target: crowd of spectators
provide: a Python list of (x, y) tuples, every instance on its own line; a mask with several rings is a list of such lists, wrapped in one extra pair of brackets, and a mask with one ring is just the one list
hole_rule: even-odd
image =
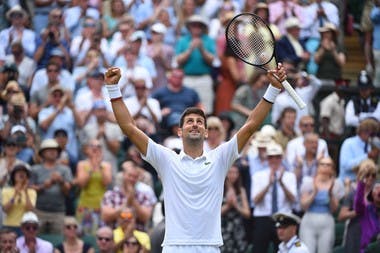
[[(366, 69), (357, 71), (357, 80), (347, 81), (343, 75), (348, 53), (344, 46), (346, 16), (340, 12), (344, 1), (250, 0), (57, 0), (35, 1), (9, 0), (0, 2), (0, 158), (1, 216), (0, 251), (11, 248), (3, 240), (17, 244), (21, 253), (44, 246), (56, 247), (55, 252), (71, 252), (75, 246), (84, 252), (146, 252), (159, 252), (164, 229), (164, 207), (160, 180), (152, 166), (143, 159), (136, 149), (122, 133), (115, 120), (104, 84), (104, 71), (114, 65), (122, 70), (122, 78), (119, 83), (124, 101), (140, 129), (156, 141), (180, 153), (183, 145), (177, 135), (178, 124), (182, 111), (188, 107), (198, 107), (207, 113), (208, 138), (205, 142), (205, 151), (213, 149), (229, 139), (244, 123), (250, 111), (259, 102), (269, 83), (265, 73), (237, 59), (227, 46), (224, 31), (229, 21), (239, 12), (251, 12), (260, 16), (270, 25), (275, 37), (276, 58), (286, 67), (289, 81), (308, 106), (301, 110), (284, 90), (278, 97), (264, 125), (230, 170), (226, 179), (222, 212), (223, 252), (266, 252), (270, 245), (277, 249), (279, 241), (272, 215), (278, 211), (296, 213), (300, 218), (300, 237), (312, 253), (332, 252), (335, 240), (334, 223), (347, 222), (347, 244), (354, 243), (350, 236), (363, 232), (361, 242), (349, 248), (362, 252), (375, 236), (380, 234), (379, 215), (376, 226), (371, 220), (373, 209), (380, 206), (379, 186), (375, 183), (380, 155), (380, 96), (374, 92), (380, 85), (379, 44), (380, 0), (367, 0), (364, 4), (361, 33), (366, 59)], [(35, 236), (50, 234), (62, 236), (62, 240), (52, 245)], [(96, 238), (92, 246), (78, 237), (79, 233)], [(325, 86), (330, 92), (317, 104), (317, 94)], [(348, 98), (349, 91), (355, 96)]]

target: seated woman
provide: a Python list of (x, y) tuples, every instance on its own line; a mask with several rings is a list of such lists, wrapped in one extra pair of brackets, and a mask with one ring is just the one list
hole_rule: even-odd
[(37, 195), (36, 190), (29, 188), (30, 169), (29, 169), (28, 165), (23, 164), (19, 164), (14, 166), (10, 173), (10, 182), (11, 186), (7, 187), (2, 190), (2, 207), (5, 214), (7, 214), (3, 218), (3, 228), (9, 228), (16, 232), (20, 237), (21, 233), (22, 235), (20, 227), (21, 219), (25, 212), (30, 211), (35, 207)]
[(331, 253), (334, 245), (335, 237), (335, 223), (333, 213), (337, 210), (339, 202), (338, 189), (338, 182), (335, 178), (335, 171), (333, 159), (329, 158), (323, 158), (318, 161), (317, 171), (314, 177), (307, 176), (303, 178), (300, 191), (301, 197), (301, 207), (305, 212), (300, 225), (300, 238), (306, 245), (309, 249), (310, 252), (319, 253)]
[(63, 230), (64, 239), (62, 243), (58, 245), (57, 246), (54, 250), (54, 253), (95, 253), (95, 249), (89, 244), (85, 242), (81, 239), (78, 236), (79, 228), (77, 220), (73, 217), (67, 216), (69, 217), (65, 217), (64, 222), (64, 226)]

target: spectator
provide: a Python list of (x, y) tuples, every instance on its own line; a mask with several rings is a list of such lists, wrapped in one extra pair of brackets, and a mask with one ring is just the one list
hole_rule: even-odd
[(185, 86), (192, 88), (196, 91), (205, 107), (205, 113), (209, 114), (213, 112), (214, 93), (213, 90), (213, 81), (211, 76), (211, 72), (216, 55), (216, 42), (208, 36), (206, 32), (208, 27), (208, 22), (202, 17), (197, 15), (193, 15), (186, 20), (186, 25), (190, 32), (190, 33), (179, 38), (176, 44), (176, 48), (175, 52), (176, 58), (176, 64), (184, 70), (185, 76), (183, 81)]
[(63, 12), (64, 12), (63, 8), (57, 7), (50, 11), (48, 18), (48, 22), (45, 23), (50, 23), (58, 25), (60, 33), (59, 31), (59, 33), (61, 37), (61, 39), (64, 39), (66, 41), (70, 41), (71, 37), (71, 35), (67, 27), (65, 26), (64, 21)]
[(322, 253), (332, 252), (335, 238), (335, 223), (333, 215), (336, 210), (337, 210), (340, 198), (339, 193), (341, 190), (335, 178), (335, 171), (333, 159), (326, 157), (319, 160), (317, 170), (315, 176), (304, 178), (301, 186), (300, 193), (301, 196), (300, 200), (301, 208), (306, 212), (302, 218), (300, 228), (300, 238), (306, 245), (311, 252)]
[(0, 158), (0, 184), (1, 188), (5, 186), (10, 186), (9, 183), (9, 177), (13, 168), (17, 165), (22, 164), (26, 164), (21, 160), (16, 157), (16, 156), (18, 149), (17, 144), (17, 140), (14, 138), (9, 138), (3, 143), (2, 150), (2, 154)]
[(250, 80), (248, 84), (244, 84), (237, 88), (233, 96), (231, 103), (231, 109), (232, 111), (231, 116), (233, 120), (235, 125), (235, 129), (240, 129), (248, 117), (251, 110), (257, 105), (264, 94), (266, 88), (269, 82), (264, 72), (259, 72)]
[(334, 91), (327, 96), (321, 100), (320, 105), (320, 116), (319, 114), (320, 124), (319, 132), (323, 138), (328, 139), (336, 139), (341, 140), (345, 132), (345, 112), (346, 98), (347, 96), (346, 91), (348, 87), (348, 82), (343, 80), (341, 81), (337, 80), (335, 83)]
[(76, 134), (76, 127), (81, 128), (84, 124), (81, 117), (80, 118), (79, 112), (74, 105), (71, 92), (67, 91), (64, 91), (62, 87), (58, 85), (56, 85), (49, 89), (49, 93), (51, 104), (47, 107), (43, 108), (38, 115), (38, 123), (42, 140), (49, 138), (54, 138), (54, 132), (58, 129), (65, 129), (68, 135), (67, 149), (71, 156), (76, 160), (78, 159), (78, 150), (79, 152), (78, 142)]
[[(96, 101), (101, 100), (105, 101), (106, 95), (106, 91), (104, 87), (103, 88), (104, 75), (98, 68), (87, 75), (87, 86), (82, 88), (78, 91), (74, 101), (75, 107), (78, 112), (85, 127), (88, 124), (92, 124), (96, 122), (96, 117), (93, 113), (92, 109)], [(115, 121), (111, 111), (111, 107), (109, 103), (105, 105), (107, 105), (107, 120)]]
[(379, 122), (373, 119), (364, 119), (360, 124), (357, 129), (357, 134), (344, 140), (341, 147), (339, 159), (340, 168), (339, 169), (339, 179), (343, 182), (348, 178), (351, 180), (355, 180), (355, 175), (353, 171), (354, 167), (359, 165), (362, 161), (368, 158), (372, 159), (376, 162), (379, 157), (380, 151), (377, 147), (372, 147), (368, 144), (370, 137), (375, 136), (379, 131)]
[(118, 24), (118, 28), (117, 29), (110, 40), (109, 45), (110, 43), (110, 51), (115, 55), (113, 55), (115, 59), (122, 55), (126, 47), (128, 47), (128, 43), (130, 40), (131, 35), (134, 33), (135, 29), (135, 25), (133, 17), (128, 15), (124, 15), (121, 19)]
[(345, 180), (345, 188), (347, 189), (339, 212), (338, 219), (340, 221), (346, 221), (344, 244), (343, 243), (345, 253), (356, 253), (360, 252), (361, 242), (362, 241), (357, 239), (362, 237), (362, 231), (360, 222), (361, 218), (357, 214), (354, 208), (354, 198), (356, 194), (357, 188), (358, 183), (361, 178), (365, 179), (365, 188), (363, 192), (365, 197), (369, 194), (374, 184), (378, 170), (373, 160), (369, 159), (366, 159), (361, 162), (359, 166), (356, 166), (354, 170), (356, 174), (356, 180)]
[(302, 22), (303, 24), (304, 14), (304, 10), (299, 4), (292, 1), (286, 0), (278, 0), (276, 1), (272, 1), (268, 4), (269, 12), (269, 21), (268, 23), (276, 25), (280, 31), (283, 36), (286, 32), (287, 27), (285, 23), (288, 18), (295, 18)]
[(17, 234), (12, 230), (6, 229), (7, 228), (2, 228), (0, 231), (0, 252), (9, 253), (17, 253), (18, 251), (18, 249), (16, 245)]
[[(279, 211), (284, 212), (291, 212), (293, 205), (297, 199), (296, 177), (293, 172), (286, 171), (282, 165), (283, 151), (280, 145), (275, 143), (273, 143), (267, 146), (267, 151), (268, 167), (253, 174), (252, 181), (253, 189), (251, 197), (254, 203), (255, 207), (253, 211), (254, 220), (253, 237), (254, 252), (260, 253), (263, 252), (267, 252), (270, 243), (271, 241), (274, 245), (275, 252), (278, 247), (279, 241), (277, 235), (274, 221), (271, 216)], [(266, 228), (265, 230), (261, 229), (264, 227)]]
[(35, 212), (39, 216), (41, 228), (40, 233), (53, 233), (60, 234), (62, 233), (63, 221), (66, 209), (65, 204), (65, 196), (69, 191), (71, 186), (72, 176), (70, 168), (58, 163), (58, 159), (60, 150), (57, 142), (53, 139), (45, 139), (41, 144), (38, 152), (42, 160), (41, 162), (32, 166), (32, 174), (30, 182), (32, 186), (37, 192), (37, 199)]
[(108, 41), (104, 38), (103, 38), (97, 28), (99, 25), (98, 21), (91, 17), (85, 17), (83, 24), (83, 29), (80, 35), (74, 36), (72, 39), (70, 47), (70, 54), (73, 61), (74, 66), (81, 64), (87, 53), (91, 49), (96, 49), (101, 56), (103, 60), (103, 64), (108, 65), (108, 63), (112, 62), (113, 58), (109, 52)]
[(74, 217), (68, 216), (64, 218), (64, 223), (63, 232), (64, 238), (63, 242), (57, 245), (54, 250), (54, 253), (76, 252), (89, 253), (95, 253), (95, 250), (92, 245), (84, 241), (78, 237), (79, 231), (79, 225), (77, 221)]
[(34, 31), (38, 34), (40, 33), (48, 22), (49, 18), (49, 13), (52, 12), (56, 4), (55, 1), (35, 1), (34, 6), (34, 14), (32, 18), (33, 18), (33, 25)]
[(374, 84), (376, 87), (380, 87), (380, 60), (379, 62), (380, 54), (380, 39), (379, 35), (380, 27), (380, 1), (376, 0), (374, 2), (375, 5), (371, 11), (370, 17), (372, 22), (373, 22), (373, 42), (372, 46), (373, 50), (374, 66), (375, 73), (374, 74)]
[[(62, 67), (66, 69), (71, 69), (71, 60), (69, 52), (70, 42), (63, 38), (61, 34), (60, 35), (61, 30), (59, 24), (55, 23), (48, 23), (45, 29), (41, 32), (40, 36), (37, 41), (37, 47), (36, 51), (34, 55), (34, 59), (37, 64), (37, 69), (45, 68), (50, 59), (53, 55), (55, 56), (61, 56), (63, 59)], [(61, 53), (58, 55), (57, 52)]]
[(21, 220), (21, 228), (23, 236), (17, 238), (16, 244), (18, 249), (19, 249), (19, 253), (39, 252), (40, 253), (53, 253), (53, 245), (49, 242), (37, 237), (37, 231), (39, 228), (39, 224), (40, 222), (37, 216), (34, 212), (29, 211), (24, 214)]
[(355, 96), (351, 98), (348, 102), (346, 106), (345, 113), (345, 122), (347, 127), (356, 128), (358, 127), (361, 121), (367, 118), (373, 118), (380, 122), (380, 98), (375, 92), (371, 77), (369, 75), (366, 71), (362, 70), (358, 75), (357, 84), (359, 91), (359, 96)]
[(242, 229), (243, 225), (243, 218), (250, 218), (250, 210), (246, 193), (242, 185), (239, 169), (236, 165), (232, 165), (229, 170), (227, 174), (226, 180), (224, 186), (224, 196), (222, 206), (222, 235), (224, 244), (221, 248), (221, 252), (246, 252), (247, 246), (246, 236), (244, 230)]
[(5, 57), (5, 61), (9, 63), (14, 63), (17, 67), (17, 69), (21, 69), (23, 71), (19, 72), (17, 81), (22, 89), (26, 96), (29, 96), (29, 91), (32, 81), (33, 75), (36, 69), (36, 65), (35, 61), (31, 58), (25, 55), (21, 42), (16, 42), (12, 43), (11, 48), (11, 53)]
[(114, 246), (113, 229), (107, 226), (102, 226), (104, 227), (99, 228), (96, 233), (96, 238), (97, 248), (99, 249), (99, 253), (115, 253), (114, 248), (115, 244)]
[[(117, 252), (138, 253), (146, 253), (150, 252), (151, 247), (150, 243), (150, 239), (148, 234), (142, 231), (136, 230), (136, 214), (133, 209), (129, 208), (125, 208), (120, 214), (118, 220), (118, 224), (114, 231), (114, 239), (116, 246)], [(134, 251), (131, 249), (135, 249)]]
[(110, 3), (110, 13), (108, 14), (104, 14), (101, 19), (103, 37), (107, 39), (111, 39), (114, 34), (114, 33), (118, 31), (118, 26), (120, 21), (123, 20), (124, 14), (125, 12), (126, 14), (126, 7), (123, 0), (111, 0)]
[[(290, 165), (294, 165), (297, 157), (303, 157), (305, 154), (305, 148), (303, 144), (304, 142), (304, 136), (308, 133), (314, 133), (315, 120), (312, 116), (306, 115), (301, 118), (299, 122), (299, 128), (302, 134), (288, 142), (286, 152), (286, 157), (287, 161)], [(319, 157), (329, 157), (327, 142), (323, 139), (319, 138), (318, 141), (318, 146), (317, 153)]]
[(380, 183), (377, 179), (371, 190), (366, 197), (367, 201), (366, 202), (364, 192), (367, 179), (364, 174), (363, 174), (358, 183), (357, 190), (355, 196), (354, 205), (354, 209), (357, 215), (360, 219), (361, 230), (360, 249), (360, 253), (364, 253), (366, 248), (371, 241), (373, 237), (379, 234), (380, 230), (379, 226), (378, 221), (380, 217), (376, 210), (380, 207)]
[(285, 59), (292, 61), (297, 68), (304, 69), (305, 64), (307, 63), (311, 55), (306, 51), (301, 43), (300, 38), (300, 33), (301, 25), (300, 20), (294, 17), (291, 17), (286, 20), (284, 24), (286, 31), (283, 35), (275, 44), (276, 60), (282, 63)]
[(136, 215), (136, 228), (143, 231), (147, 228), (148, 222), (152, 216), (153, 208), (157, 200), (153, 190), (150, 186), (138, 181), (139, 173), (138, 167), (134, 164), (123, 169), (123, 183), (121, 187), (115, 186), (112, 190), (108, 190), (104, 195), (101, 206), (101, 215), (102, 219), (106, 224), (115, 225), (117, 219), (125, 206), (135, 209)]
[(103, 196), (112, 182), (112, 171), (111, 164), (103, 160), (102, 148), (99, 140), (91, 138), (84, 148), (84, 151), (86, 158), (78, 162), (76, 176), (73, 182), (73, 184), (77, 185), (80, 191), (79, 197), (77, 201), (76, 214), (77, 219), (83, 230), (84, 234), (95, 234), (97, 229), (102, 225), (100, 214), (100, 204)]
[(156, 23), (151, 26), (150, 32), (151, 30), (151, 42), (147, 48), (147, 55), (153, 59), (157, 73), (157, 77), (154, 81), (153, 87), (152, 89), (153, 91), (160, 87), (164, 87), (168, 82), (167, 78), (166, 73), (171, 70), (174, 56), (174, 52), (173, 47), (168, 45), (164, 43), (164, 36), (167, 31), (167, 29), (165, 25), (161, 23)]
[(90, 113), (96, 118), (95, 122), (90, 122), (86, 124), (84, 128), (78, 131), (79, 135), (79, 140), (82, 146), (86, 146), (92, 140), (98, 140), (101, 147), (102, 159), (107, 162), (111, 164), (111, 173), (114, 177), (118, 170), (117, 156), (120, 150), (123, 137), (122, 133), (119, 127), (113, 122), (109, 120), (105, 102), (102, 100), (96, 100), (93, 105), (92, 109)]
[(295, 123), (297, 115), (297, 110), (292, 107), (285, 107), (282, 111), (277, 122), (277, 128), (275, 136), (273, 137), (275, 141), (281, 145), (285, 151), (289, 141), (297, 137), (297, 135), (295, 129)]
[(288, 72), (288, 78), (289, 82), (303, 100), (307, 105), (307, 107), (301, 110), (287, 92), (282, 92), (278, 97), (272, 109), (271, 118), (272, 116), (272, 124), (275, 126), (281, 112), (284, 108), (289, 106), (295, 108), (297, 111), (297, 116), (295, 124), (296, 129), (297, 133), (299, 131), (298, 127), (300, 118), (305, 115), (313, 113), (313, 104), (312, 102), (320, 88), (321, 88), (322, 82), (317, 78), (313, 75), (309, 75), (305, 72), (298, 71), (298, 70), (292, 62), (287, 60), (283, 63)]
[(214, 116), (209, 116), (207, 119), (207, 124), (208, 136), (204, 144), (204, 150), (207, 152), (218, 147), (220, 145), (225, 142), (225, 131), (222, 124), (221, 120), (218, 117)]
[(130, 108), (130, 112), (132, 116), (135, 120), (139, 118), (143, 118), (149, 121), (154, 127), (158, 126), (161, 122), (162, 118), (160, 105), (158, 100), (149, 96), (150, 92), (146, 84), (145, 80), (140, 78), (135, 78), (137, 79), (132, 79), (132, 83), (134, 87), (135, 92), (136, 96), (131, 96), (125, 99), (124, 100), (125, 104)]
[(338, 41), (338, 29), (333, 23), (327, 23), (322, 27), (318, 29), (321, 34), (321, 42), (319, 47), (314, 55), (314, 60), (318, 65), (318, 69), (316, 75), (319, 78), (325, 80), (329, 82), (342, 79), (342, 71), (344, 66), (346, 62), (346, 57), (342, 47)]
[(184, 73), (181, 69), (173, 69), (169, 75), (168, 85), (160, 88), (153, 92), (151, 96), (159, 101), (161, 109), (161, 113), (163, 118), (162, 123), (162, 128), (167, 130), (168, 126), (168, 118), (170, 114), (176, 113), (180, 114), (185, 108), (194, 106), (199, 108), (203, 108), (203, 106), (196, 91), (183, 85), (183, 81)]
[[(79, 2), (74, 2), (71, 6), (64, 11), (64, 19), (65, 25), (69, 30), (72, 38), (81, 34), (82, 31), (88, 29), (88, 27), (86, 27), (86, 20), (90, 18), (91, 19), (95, 21), (99, 21), (100, 15), (99, 11), (95, 8), (90, 7), (88, 1), (77, 1)], [(93, 24), (91, 24), (92, 28)]]
[(27, 56), (32, 57), (36, 49), (36, 44), (35, 42), (36, 36), (35, 32), (31, 30), (26, 27), (26, 23), (28, 16), (27, 12), (18, 4), (13, 6), (10, 10), (8, 10), (6, 14), (6, 18), (8, 19), (11, 24), (11, 26), (5, 29), (0, 31), (0, 55), (5, 55), (11, 53), (11, 45), (13, 42), (20, 41), (22, 45)]
[(158, 224), (154, 225), (152, 229), (149, 234), (150, 238), (151, 246), (151, 253), (162, 253), (162, 246), (161, 246), (164, 239), (165, 231), (165, 214), (164, 201), (161, 201), (161, 213), (163, 217), (161, 221)]
[(29, 187), (30, 169), (28, 165), (20, 164), (15, 166), (14, 166), (10, 174), (10, 187), (2, 189), (2, 208), (6, 216), (4, 217), (2, 226), (13, 230), (19, 236), (21, 236), (21, 232), (20, 227), (21, 220), (25, 212), (30, 211), (34, 209), (36, 203), (36, 199), (37, 195), (35, 190)]
[(8, 82), (4, 84), (4, 88), (2, 91), (0, 95), (1, 109), (2, 115), (3, 113), (2, 118), (8, 113), (7, 103), (9, 103), (9, 101), (12, 95), (18, 93), (22, 92), (21, 88), (17, 81), (13, 80), (9, 80), (11, 81), (6, 81)]
[(177, 16), (176, 25), (176, 37), (179, 38), (179, 37), (189, 33), (188, 29), (186, 25), (187, 20), (193, 15), (195, 15), (197, 11), (196, 8), (196, 1), (194, 0), (183, 0), (182, 4), (176, 3), (175, 8)]
[(329, 1), (323, 0), (317, 0), (311, 3), (303, 9), (303, 20), (304, 20), (301, 32), (301, 40), (304, 41), (305, 47), (310, 54), (311, 55), (311, 59), (308, 64), (307, 69), (308, 73), (312, 74), (316, 74), (317, 66), (313, 59), (314, 54), (321, 42), (321, 35), (318, 30), (327, 23), (332, 23), (338, 30), (341, 27), (339, 15), (337, 6)]

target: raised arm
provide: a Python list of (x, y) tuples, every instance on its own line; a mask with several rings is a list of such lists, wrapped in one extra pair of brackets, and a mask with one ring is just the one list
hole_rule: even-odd
[(105, 73), (105, 83), (109, 94), (112, 107), (116, 120), (122, 131), (125, 134), (144, 156), (146, 155), (147, 151), (148, 140), (148, 136), (136, 126), (136, 124), (128, 109), (124, 103), (118, 83), (121, 77), (121, 73), (119, 68), (115, 67), (110, 67)]
[[(267, 89), (266, 93), (264, 94), (263, 98), (251, 112), (248, 117), (246, 123), (241, 127), (237, 133), (238, 150), (241, 151), (252, 135), (259, 127), (269, 112), (272, 106), (277, 95), (281, 90), (283, 85), (280, 83), (286, 79), (286, 73), (284, 68), (280, 62), (276, 69), (268, 71), (267, 75), (270, 81), (271, 85)], [(276, 80), (275, 74), (278, 78)]]

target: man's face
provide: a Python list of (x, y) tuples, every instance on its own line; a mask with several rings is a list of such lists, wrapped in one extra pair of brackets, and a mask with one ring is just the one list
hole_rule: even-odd
[(0, 244), (0, 252), (8, 253), (13, 252), (12, 249), (13, 251), (16, 247), (16, 234), (12, 232), (8, 233), (5, 233), (1, 235)]
[(280, 241), (287, 242), (296, 234), (296, 229), (297, 229), (295, 225), (289, 225), (285, 226), (281, 226), (277, 228), (277, 234)]
[(112, 236), (112, 230), (106, 229), (99, 229), (96, 236), (97, 247), (98, 246), (100, 252), (112, 252), (114, 244)]
[(178, 133), (178, 135), (184, 139), (184, 140), (203, 141), (204, 139), (208, 137), (208, 132), (205, 127), (205, 122), (204, 118), (200, 115), (196, 114), (190, 114), (186, 116), (185, 115), (184, 122), (182, 128), (179, 128)]
[(22, 233), (23, 233), (25, 237), (31, 238), (35, 238), (37, 236), (38, 226), (37, 224), (33, 223), (23, 223), (21, 227)]
[(124, 171), (124, 180), (127, 184), (134, 185), (137, 183), (139, 177), (139, 173), (137, 169), (136, 169), (134, 164), (130, 163), (131, 164), (125, 164), (123, 169)]

